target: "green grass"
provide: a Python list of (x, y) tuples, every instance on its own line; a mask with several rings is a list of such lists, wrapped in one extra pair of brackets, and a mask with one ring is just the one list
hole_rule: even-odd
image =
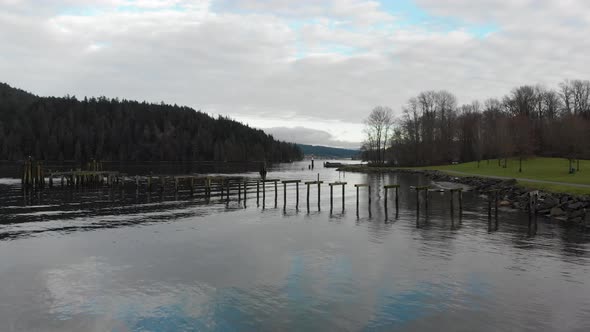
[[(498, 159), (481, 161), (478, 168), (477, 162), (473, 162), (451, 165), (434, 166), (407, 168), (408, 169), (429, 170), (450, 171), (456, 171), (465, 173), (467, 174), (460, 174), (449, 172), (449, 174), (456, 176), (480, 175), (481, 176), (499, 176), (513, 178), (519, 178), (550, 181), (577, 184), (583, 184), (590, 185), (590, 160), (580, 160), (580, 171), (573, 174), (568, 174), (569, 160), (562, 158), (540, 158), (523, 159), (522, 172), (518, 171), (519, 167), (519, 163), (518, 159), (508, 159), (507, 169), (498, 165)], [(583, 188), (557, 184), (548, 184), (531, 182), (524, 180), (517, 181), (524, 187), (532, 189), (536, 189), (553, 192), (583, 195), (590, 195), (590, 188)], [(379, 172), (393, 171), (396, 168), (388, 167), (378, 167), (352, 166), (343, 168), (348, 171)], [(577, 167), (574, 162), (573, 167)]]
[(532, 158), (527, 160), (523, 160), (522, 168), (522, 172), (518, 172), (519, 166), (518, 159), (509, 159), (507, 168), (499, 167), (497, 160), (481, 161), (479, 168), (476, 162), (472, 162), (460, 164), (439, 166), (423, 167), (417, 169), (428, 169), (444, 171), (457, 171), (475, 175), (502, 176), (514, 178), (522, 178), (560, 182), (579, 184), (586, 184), (590, 185), (590, 160), (580, 160), (580, 171), (573, 174), (568, 174), (568, 167), (569, 163), (567, 159), (559, 158)]
[(575, 187), (564, 185), (560, 185), (540, 183), (531, 182), (523, 181), (518, 181), (519, 184), (524, 187), (530, 189), (540, 190), (548, 192), (561, 193), (565, 193), (573, 195), (590, 195), (590, 188), (585, 188)]

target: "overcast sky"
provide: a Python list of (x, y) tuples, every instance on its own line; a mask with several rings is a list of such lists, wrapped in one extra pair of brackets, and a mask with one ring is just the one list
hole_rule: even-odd
[(552, 87), (565, 78), (590, 78), (590, 42), (590, 0), (392, 0), (388, 1), (342, 0), (0, 0), (0, 80), (40, 95), (106, 96), (186, 105), (210, 113), (227, 115), (256, 127), (269, 128), (278, 137), (308, 143), (352, 147), (362, 140), (362, 121), (375, 105), (391, 106), (398, 113), (408, 98), (428, 89), (446, 89), (456, 94), (461, 103), (505, 94), (516, 85), (540, 83)]

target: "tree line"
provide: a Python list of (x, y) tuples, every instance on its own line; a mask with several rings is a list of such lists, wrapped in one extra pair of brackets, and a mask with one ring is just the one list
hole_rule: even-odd
[(590, 158), (590, 80), (564, 80), (553, 90), (540, 85), (526, 85), (514, 88), (502, 98), (490, 98), (483, 101), (474, 101), (468, 104), (458, 105), (457, 98), (448, 91), (425, 91), (409, 99), (402, 109), (402, 115), (394, 120), (391, 109), (384, 107), (375, 107), (365, 122), (366, 139), (363, 148), (365, 158), (376, 164), (390, 163), (398, 165), (416, 166), (496, 159), (505, 167), (508, 158), (517, 158), (521, 160), (532, 155), (578, 159)]
[(294, 144), (278, 141), (261, 130), (254, 129), (226, 117), (213, 118), (207, 114), (187, 107), (105, 98), (85, 98), (81, 100), (68, 96), (62, 98), (48, 97), (39, 97), (0, 83), (0, 160), (21, 160), (29, 156), (36, 159), (53, 161), (72, 160), (83, 162), (94, 159), (109, 161), (259, 161), (282, 162), (303, 159), (302, 150)]

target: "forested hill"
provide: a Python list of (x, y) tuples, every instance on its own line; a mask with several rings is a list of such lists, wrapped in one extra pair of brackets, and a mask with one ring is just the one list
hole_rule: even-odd
[(333, 158), (351, 158), (355, 157), (360, 156), (360, 150), (347, 149), (313, 145), (297, 144), (301, 149), (305, 155), (311, 155), (320, 157)]
[(186, 107), (104, 98), (93, 98), (81, 100), (71, 97), (38, 97), (0, 82), (0, 160), (19, 160), (30, 155), (37, 159), (86, 161), (91, 159), (133, 161), (183, 161), (187, 160), (202, 161), (287, 161), (303, 159), (303, 152), (294, 144), (278, 141), (263, 132), (222, 116), (216, 119), (202, 112)]

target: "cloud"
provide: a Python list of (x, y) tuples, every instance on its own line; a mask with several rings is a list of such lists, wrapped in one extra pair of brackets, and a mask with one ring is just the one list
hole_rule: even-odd
[(328, 132), (335, 140), (358, 142), (360, 134), (337, 129), (339, 122), (362, 127), (361, 123), (375, 105), (388, 105), (398, 112), (407, 99), (424, 90), (445, 89), (455, 93), (462, 103), (505, 94), (516, 85), (539, 82), (552, 87), (565, 78), (589, 78), (590, 70), (586, 64), (590, 46), (583, 42), (590, 31), (590, 3), (583, 1), (468, 1), (403, 0), (394, 4), (406, 4), (410, 10), (401, 10), (387, 2), (356, 0), (299, 1), (296, 6), (288, 0), (75, 0), (38, 1), (28, 0), (0, 0), (0, 69), (2, 80), (41, 95), (105, 96), (183, 104), (208, 112), (224, 114), (263, 128), (264, 120), (274, 121), (272, 127), (300, 126)]
[(333, 147), (355, 149), (359, 149), (361, 144), (357, 142), (350, 142), (338, 140), (331, 134), (329, 132), (325, 131), (300, 127), (289, 128), (287, 127), (276, 127), (272, 128), (267, 128), (263, 130), (272, 135), (277, 139), (302, 144), (315, 145), (319, 145)]

